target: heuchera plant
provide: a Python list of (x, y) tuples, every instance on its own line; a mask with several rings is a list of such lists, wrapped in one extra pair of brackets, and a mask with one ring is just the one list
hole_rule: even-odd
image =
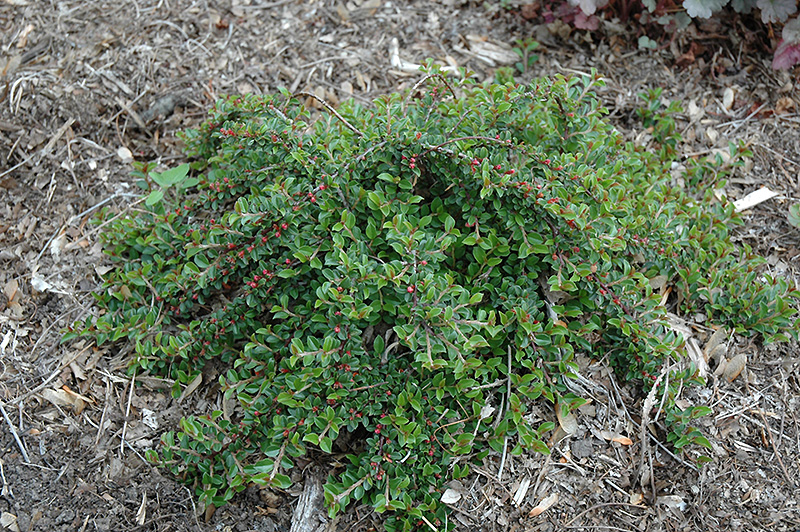
[[(640, 24), (657, 23), (671, 32), (684, 28), (695, 18), (708, 19), (729, 6), (736, 12), (747, 14), (757, 9), (764, 24), (784, 24), (781, 37), (774, 52), (772, 65), (774, 69), (789, 69), (800, 62), (800, 18), (791, 18), (797, 11), (797, 0), (791, 0), (568, 0), (553, 11), (556, 16), (580, 29), (596, 30), (599, 26), (598, 10), (611, 10), (625, 21), (632, 12), (641, 12)], [(653, 41), (643, 35), (640, 39), (640, 47), (649, 48)]]
[[(385, 523), (388, 530), (409, 530), (444, 523), (446, 507), (439, 501), (445, 481), (469, 475), (471, 465), (499, 459), (502, 453), (550, 452), (545, 438), (555, 429), (553, 408), (563, 415), (584, 402), (574, 382), (576, 353), (611, 361), (620, 376), (647, 392), (665, 366), (673, 368), (657, 389), (673, 448), (708, 443), (691, 424), (705, 409), (677, 407), (680, 386), (698, 380), (695, 369), (679, 361), (684, 340), (667, 326), (667, 306), (679, 312), (704, 312), (710, 321), (777, 340), (797, 331), (790, 300), (798, 291), (759, 270), (763, 261), (731, 243), (729, 229), (740, 221), (730, 204), (716, 201), (711, 192), (731, 169), (719, 160), (690, 164), (681, 189), (668, 172), (677, 154), (675, 124), (654, 90), (640, 116), (659, 144), (653, 151), (626, 143), (608, 123), (592, 88), (603, 84), (597, 75), (539, 80), (528, 86), (448, 82), (434, 66), (429, 71), (411, 92), (380, 97), (369, 108), (349, 102), (317, 119), (291, 94), (233, 97), (217, 102), (207, 121), (184, 136), (191, 163), (157, 174), (149, 163), (135, 167), (147, 200), (125, 213), (103, 212), (105, 249), (115, 264), (96, 295), (100, 313), (71, 329), (65, 339), (87, 334), (101, 343), (127, 341), (136, 344), (132, 370), (173, 377), (176, 397), (213, 360), (226, 408), (187, 417), (148, 456), (194, 486), (203, 504), (220, 507), (250, 484), (285, 489), (297, 457), (337, 454), (324, 489), (331, 514), (357, 500), (392, 514)], [(661, 275), (681, 298), (665, 302), (650, 281)]]

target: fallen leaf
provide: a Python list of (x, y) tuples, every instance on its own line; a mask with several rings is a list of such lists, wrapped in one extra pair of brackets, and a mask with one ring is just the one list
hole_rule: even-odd
[(73, 401), (81, 400), (87, 403), (93, 404), (95, 401), (89, 398), (71, 390), (67, 385), (63, 385), (62, 390), (66, 392), (70, 396), (73, 398)]
[(731, 382), (739, 376), (746, 366), (747, 358), (746, 354), (739, 354), (729, 361), (723, 372), (723, 377), (729, 382)]
[(122, 146), (116, 151), (117, 155), (121, 160), (124, 164), (130, 163), (133, 159), (133, 155), (131, 151), (127, 148)]
[(716, 351), (717, 347), (726, 342), (728, 338), (728, 331), (723, 327), (719, 327), (708, 340), (704, 349), (704, 357), (707, 362), (713, 359), (713, 355)]
[(565, 415), (562, 415), (562, 408), (557, 405), (556, 408), (556, 412), (559, 424), (563, 431), (568, 435), (572, 435), (576, 433), (578, 429), (578, 425), (576, 416), (573, 412), (569, 412)]
[(46, 388), (39, 394), (46, 400), (57, 406), (73, 406), (75, 399), (65, 391), (60, 389), (54, 389)]
[(178, 399), (179, 404), (182, 401), (197, 389), (202, 382), (202, 373), (198, 373), (198, 374), (186, 387)]
[(444, 504), (453, 504), (457, 502), (461, 499), (461, 493), (455, 489), (449, 488), (442, 494), (441, 501)]
[(687, 354), (690, 360), (696, 367), (701, 378), (705, 377), (710, 369), (700, 348), (695, 338), (688, 338), (685, 345)]
[(795, 108), (795, 103), (793, 99), (789, 97), (780, 97), (776, 103), (775, 108), (775, 114), (785, 114), (790, 112)]
[(632, 440), (615, 432), (613, 432), (604, 430), (599, 433), (604, 439), (622, 444), (623, 445), (632, 445)]
[(666, 495), (657, 497), (656, 504), (664, 505), (668, 507), (684, 511), (687, 507), (686, 503), (682, 497), (675, 495)]
[(531, 482), (531, 478), (525, 476), (520, 482), (518, 487), (513, 497), (513, 501), (517, 506), (521, 506), (521, 505), (524, 500), (530, 486)]
[(535, 517), (541, 514), (550, 508), (558, 502), (559, 496), (557, 492), (555, 492), (544, 499), (534, 508), (529, 512), (528, 517)]
[(727, 87), (724, 91), (723, 96), (723, 106), (725, 110), (731, 110), (733, 106), (735, 98), (735, 94), (733, 89), (731, 87)]
[(3, 529), (12, 531), (13, 532), (21, 532), (17, 520), (17, 516), (8, 512), (4, 511), (0, 515), (0, 525)]
[(147, 499), (146, 492), (144, 492), (141, 503), (136, 515), (136, 521), (139, 526), (144, 526), (146, 519), (146, 503)]

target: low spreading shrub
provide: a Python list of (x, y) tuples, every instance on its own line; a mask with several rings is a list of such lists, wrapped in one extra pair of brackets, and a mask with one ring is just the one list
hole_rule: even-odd
[[(527, 86), (449, 82), (433, 66), (411, 92), (380, 97), (368, 108), (349, 101), (313, 120), (307, 105), (285, 91), (275, 95), (231, 97), (217, 102), (206, 122), (183, 135), (191, 162), (158, 174), (152, 164), (135, 164), (145, 200), (125, 213), (102, 212), (104, 248), (115, 265), (96, 294), (99, 314), (70, 329), (65, 338), (88, 334), (99, 343), (134, 342), (132, 370), (173, 377), (176, 397), (212, 361), (221, 372), (218, 385), (231, 408), (185, 417), (149, 456), (192, 485), (204, 504), (220, 507), (250, 484), (287, 489), (296, 458), (333, 455), (324, 498), (332, 514), (356, 500), (393, 513), (386, 522), (390, 531), (444, 522), (441, 488), (448, 479), (468, 476), (471, 465), (528, 450), (545, 453), (557, 419), (584, 402), (571, 383), (577, 371), (576, 354), (607, 359), (624, 379), (646, 392), (666, 367), (671, 375), (657, 384), (673, 448), (707, 442), (690, 422), (705, 410), (676, 405), (679, 386), (699, 379), (693, 367), (679, 361), (684, 341), (666, 323), (667, 306), (683, 313), (703, 312), (710, 322), (780, 340), (796, 327), (789, 299), (798, 292), (759, 270), (762, 260), (730, 241), (730, 229), (740, 222), (730, 203), (717, 201), (711, 192), (734, 166), (721, 160), (691, 162), (679, 188), (669, 170), (677, 156), (675, 124), (654, 90), (639, 115), (658, 145), (653, 151), (626, 142), (608, 123), (592, 88), (603, 84), (598, 76), (540, 79)], [(674, 288), (669, 301), (654, 287), (656, 278)]]

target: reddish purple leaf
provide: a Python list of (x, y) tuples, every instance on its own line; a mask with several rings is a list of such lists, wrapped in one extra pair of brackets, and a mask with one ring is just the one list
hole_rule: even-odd
[(576, 28), (593, 31), (599, 29), (599, 21), (598, 17), (594, 15), (586, 16), (583, 12), (579, 10), (575, 17), (573, 24)]
[(782, 38), (774, 54), (772, 65), (773, 69), (776, 70), (788, 69), (799, 63), (800, 63), (800, 42), (794, 41), (787, 41)]

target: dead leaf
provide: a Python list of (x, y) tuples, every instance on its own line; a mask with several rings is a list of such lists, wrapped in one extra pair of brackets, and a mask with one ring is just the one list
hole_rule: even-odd
[(727, 87), (724, 91), (723, 96), (723, 105), (724, 109), (730, 111), (733, 107), (735, 96), (735, 92), (731, 87)]
[(528, 517), (535, 517), (541, 514), (550, 508), (558, 502), (559, 496), (557, 492), (555, 492), (544, 499), (534, 508), (529, 512)]
[(558, 404), (556, 407), (556, 413), (560, 427), (568, 435), (572, 435), (576, 433), (578, 429), (578, 424), (576, 416), (573, 412), (569, 412), (565, 415), (562, 415), (562, 409)]
[(133, 155), (131, 151), (127, 148), (122, 146), (117, 149), (117, 155), (121, 160), (125, 164), (130, 163), (133, 159)]
[(197, 389), (202, 382), (203, 378), (202, 377), (202, 373), (198, 373), (198, 374), (187, 386), (182, 393), (178, 399), (179, 404), (182, 401)]
[(710, 369), (700, 348), (695, 338), (688, 338), (686, 342), (686, 351), (690, 360), (696, 367), (701, 378), (705, 378)]
[(31, 32), (33, 31), (34, 27), (32, 24), (29, 24), (20, 32), (18, 41), (16, 45), (17, 49), (22, 49), (27, 46), (28, 38)]
[(17, 516), (8, 512), (3, 511), (0, 517), (0, 525), (3, 529), (12, 531), (13, 532), (21, 532), (17, 520)]
[(74, 403), (74, 399), (66, 391), (59, 389), (54, 389), (46, 388), (39, 394), (46, 400), (57, 406), (72, 406)]
[(10, 301), (16, 297), (18, 289), (18, 284), (16, 280), (12, 279), (5, 284), (3, 289), (3, 293), (9, 301)]
[(714, 354), (718, 346), (725, 343), (728, 338), (728, 331), (723, 327), (719, 327), (707, 341), (704, 351), (704, 357), (706, 361), (714, 359), (713, 353)]
[(144, 526), (146, 519), (146, 503), (147, 499), (146, 492), (144, 492), (141, 503), (136, 515), (136, 521), (139, 526)]
[(538, 1), (533, 3), (523, 5), (521, 8), (520, 14), (522, 18), (528, 21), (535, 19), (539, 14), (540, 4)]
[(350, 20), (350, 13), (344, 4), (337, 2), (336, 7), (336, 11), (342, 20), (342, 21), (346, 23)]
[(739, 376), (746, 366), (747, 360), (747, 354), (739, 354), (729, 361), (723, 372), (723, 377), (729, 382), (731, 382)]
[(15, 72), (19, 66), (21, 62), (21, 57), (18, 53), (5, 59), (0, 58), (0, 77), (9, 76)]
[(776, 103), (775, 108), (775, 114), (785, 114), (790, 112), (795, 108), (795, 103), (793, 99), (789, 97), (780, 97)]
[(520, 482), (518, 488), (514, 494), (513, 499), (514, 502), (519, 508), (524, 500), (530, 486), (531, 482), (531, 477), (524, 477)]
[(649, 283), (652, 289), (655, 291), (661, 290), (667, 283), (668, 279), (666, 275), (660, 275), (650, 278)]
[(493, 415), (493, 414), (496, 410), (496, 408), (492, 407), (493, 406), (487, 404), (482, 407), (481, 406), (480, 416), (480, 420), (482, 420), (488, 418)]
[(460, 500), (462, 496), (460, 492), (451, 488), (447, 488), (443, 494), (442, 493), (441, 502), (444, 504), (454, 504)]
[(5, 284), (3, 288), (3, 294), (6, 298), (6, 308), (10, 310), (15, 318), (22, 318), (24, 314), (24, 310), (20, 302), (23, 294), (19, 289), (18, 281), (12, 279)]
[(491, 40), (484, 36), (472, 35), (467, 35), (466, 38), (469, 44), (469, 52), (475, 57), (491, 67), (512, 64), (519, 60), (519, 56), (514, 52), (511, 46), (503, 42)]
[(63, 385), (62, 388), (66, 393), (72, 397), (74, 401), (80, 400), (86, 403), (94, 404), (95, 401), (89, 398), (71, 390), (67, 385)]
[(687, 505), (683, 498), (677, 495), (666, 495), (664, 496), (658, 496), (656, 500), (656, 504), (664, 505), (670, 508), (679, 509), (677, 510), (684, 511)]
[(77, 380), (84, 381), (87, 377), (85, 371), (80, 366), (77, 362), (74, 361), (69, 364), (70, 369)]
[(622, 444), (623, 445), (631, 445), (633, 441), (626, 437), (621, 435), (618, 433), (604, 430), (599, 433), (604, 439)]

